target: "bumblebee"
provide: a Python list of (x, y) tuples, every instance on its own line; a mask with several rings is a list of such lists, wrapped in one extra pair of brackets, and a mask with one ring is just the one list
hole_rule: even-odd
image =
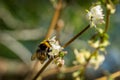
[(43, 40), (45, 41), (41, 42), (36, 51), (33, 55), (32, 54), (31, 60), (35, 60), (37, 57), (38, 61), (39, 59), (42, 64), (46, 59), (50, 57), (48, 53), (51, 51), (50, 48), (51, 46), (48, 40)]

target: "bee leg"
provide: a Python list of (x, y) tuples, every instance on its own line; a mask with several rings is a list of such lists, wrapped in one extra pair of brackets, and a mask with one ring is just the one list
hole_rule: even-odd
[(48, 48), (47, 51), (47, 53), (46, 53), (48, 58), (52, 57), (48, 54), (50, 52), (52, 52), (52, 50)]
[(50, 58), (50, 56), (47, 52), (47, 57)]
[(50, 49), (48, 49), (48, 52), (52, 52), (52, 50)]

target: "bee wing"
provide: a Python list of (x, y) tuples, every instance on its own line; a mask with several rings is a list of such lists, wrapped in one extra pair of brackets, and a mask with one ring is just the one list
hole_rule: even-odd
[(31, 57), (32, 62), (34, 60), (35, 60), (36, 57), (37, 59), (37, 53), (34, 53)]

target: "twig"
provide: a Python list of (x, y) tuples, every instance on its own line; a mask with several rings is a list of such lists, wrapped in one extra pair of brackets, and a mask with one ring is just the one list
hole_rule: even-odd
[(76, 35), (66, 43), (63, 47), (65, 48), (66, 47), (77, 38), (81, 35), (87, 30), (90, 28), (90, 25), (89, 25), (86, 27)]
[(74, 65), (76, 66), (68, 67), (63, 67), (61, 70), (57, 68), (52, 69), (54, 68), (47, 70), (49, 71), (42, 72), (44, 73), (40, 75), (43, 77), (43, 78), (48, 76), (56, 74), (60, 72), (61, 71), (63, 73), (69, 73), (73, 72), (77, 70), (80, 70), (78, 69), (82, 66), (80, 65)]
[(56, 8), (56, 11), (55, 12), (52, 20), (49, 28), (46, 35), (45, 39), (48, 39), (51, 35), (55, 27), (60, 16), (61, 11), (62, 7), (62, 0), (59, 0), (58, 4)]
[[(62, 68), (64, 69), (60, 71), (63, 73), (71, 73), (80, 69), (81, 65), (76, 65), (72, 67)], [(45, 77), (52, 75), (54, 75), (60, 72), (59, 71), (56, 67), (55, 69), (51, 69), (47, 71), (43, 72), (44, 73), (40, 76)], [(111, 78), (116, 79), (114, 78), (120, 77), (120, 71), (115, 71), (117, 72), (111, 73), (110, 77), (111, 75)], [(94, 80), (107, 80), (107, 77), (106, 76), (103, 76), (101, 77)]]
[[(118, 72), (113, 73), (110, 75), (109, 75), (112, 79), (116, 79), (114, 78), (120, 77), (120, 71), (116, 71)], [(96, 79), (97, 80), (105, 80), (109, 79), (105, 76), (101, 77)]]
[[(110, 18), (110, 11), (111, 10), (107, 9), (106, 14), (106, 23), (104, 32), (105, 34), (108, 30)], [(109, 3), (108, 0), (106, 0), (106, 8), (108, 3)]]
[(63, 27), (64, 27), (64, 23), (62, 19), (59, 19), (55, 28), (56, 32), (56, 40), (58, 40), (60, 44), (60, 34), (60, 33)]
[(33, 79), (34, 80), (36, 80), (39, 76), (46, 68), (51, 62), (53, 59), (54, 58), (50, 58), (45, 64), (39, 72), (37, 73)]

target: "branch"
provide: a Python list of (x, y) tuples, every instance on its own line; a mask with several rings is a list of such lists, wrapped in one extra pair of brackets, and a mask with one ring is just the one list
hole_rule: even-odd
[(86, 27), (76, 35), (65, 44), (63, 45), (64, 49), (66, 47), (77, 38), (81, 35), (87, 30), (90, 28), (90, 25), (89, 25)]
[(52, 62), (53, 58), (50, 58), (41, 69), (35, 76), (32, 80), (36, 80), (39, 76), (40, 74), (41, 76), (41, 74), (51, 62)]
[(51, 35), (55, 27), (60, 16), (60, 15), (62, 8), (62, 2), (64, 1), (60, 0), (59, 0), (58, 5), (57, 4), (56, 9), (53, 17), (50, 25), (46, 35), (45, 39), (48, 39)]
[[(120, 71), (116, 71), (118, 72), (113, 73), (110, 75), (109, 76), (113, 79), (118, 78), (116, 77), (120, 77)], [(108, 80), (108, 77), (106, 76), (98, 78), (95, 80)]]
[(62, 67), (61, 69), (57, 68), (52, 69), (54, 68), (52, 68), (44, 72), (42, 72), (44, 73), (40, 75), (43, 77), (44, 77), (56, 74), (60, 72), (65, 73), (69, 73), (73, 72), (77, 70), (80, 70), (78, 69), (82, 66), (80, 65), (75, 65), (77, 66), (69, 67)]
[[(106, 12), (106, 23), (104, 33), (106, 33), (108, 31), (110, 18), (110, 10), (108, 8)], [(106, 0), (106, 8), (107, 8), (107, 4), (109, 4), (109, 2), (110, 1)]]

